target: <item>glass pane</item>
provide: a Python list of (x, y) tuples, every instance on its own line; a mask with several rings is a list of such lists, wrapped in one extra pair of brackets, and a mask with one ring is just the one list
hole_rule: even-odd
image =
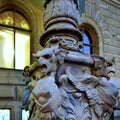
[(90, 46), (85, 46), (83, 47), (84, 51), (83, 49), (84, 53), (86, 53), (90, 54), (91, 53), (90, 48)]
[(29, 30), (29, 28), (30, 30), (29, 25), (26, 19), (18, 13), (16, 11), (15, 16), (15, 26), (18, 27)]
[[(83, 41), (83, 43), (89, 45), (90, 45), (90, 40), (86, 33), (85, 32), (83, 38), (84, 36)], [(84, 45), (83, 48), (84, 53), (86, 53), (90, 54), (91, 52), (90, 46), (88, 46)]]
[(10, 110), (8, 109), (0, 109), (0, 120), (10, 120)]
[(83, 35), (84, 39), (83, 43), (88, 44), (90, 44), (90, 40), (86, 33), (84, 33), (84, 37)]
[(0, 60), (0, 67), (9, 68), (13, 68), (14, 66), (13, 61), (14, 63), (14, 45), (13, 34), (13, 30), (12, 29), (8, 29), (1, 27), (0, 28), (0, 57), (1, 55)]
[(0, 14), (0, 23), (3, 24), (8, 25), (12, 25), (13, 27), (14, 22), (13, 17), (14, 19), (13, 14), (13, 12), (11, 11), (6, 11)]
[(28, 120), (29, 116), (29, 111), (23, 110), (22, 111), (22, 120)]
[(23, 68), (27, 65), (30, 65), (30, 33), (21, 31), (16, 31), (15, 38), (15, 68), (18, 69), (25, 69)]

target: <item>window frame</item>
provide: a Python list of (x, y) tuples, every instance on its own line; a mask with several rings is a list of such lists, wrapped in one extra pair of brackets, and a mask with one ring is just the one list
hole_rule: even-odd
[[(83, 46), (90, 46), (91, 50), (90, 54), (98, 54), (99, 56), (99, 44), (98, 35), (95, 29), (91, 24), (87, 23), (82, 23), (79, 25), (79, 29), (82, 33), (83, 35), (85, 31), (87, 34), (88, 32), (88, 35), (90, 39), (90, 44), (87, 44), (83, 43)], [(84, 52), (84, 51), (83, 50), (83, 52)]]
[(10, 110), (10, 120), (12, 120), (12, 116), (13, 110), (12, 109), (14, 108), (10, 107), (0, 107), (0, 110), (4, 109), (2, 110), (6, 109)]
[[(83, 49), (84, 49), (85, 46), (88, 46), (90, 50), (90, 54), (94, 53), (92, 51), (94, 51), (92, 50), (95, 45), (94, 44), (92, 44), (92, 40), (91, 40), (91, 37), (88, 31), (85, 30), (83, 28), (82, 33), (83, 33)], [(90, 44), (84, 43), (84, 34), (86, 34), (89, 39), (89, 42)], [(85, 51), (83, 50), (83, 51)]]
[[(10, 8), (2, 10), (1, 12), (0, 10), (0, 14), (6, 11), (9, 11), (13, 12), (13, 18), (14, 16), (13, 20), (15, 24), (15, 21), (15, 12), (22, 16), (23, 18), (24, 16), (24, 19), (28, 22), (30, 29), (26, 29), (15, 26), (15, 25), (14, 23), (13, 26), (9, 25), (1, 24), (0, 22), (0, 27), (2, 27), (6, 29), (9, 28), (7, 29), (12, 29), (13, 31), (13, 38), (14, 44), (13, 42), (14, 46), (14, 51), (15, 53), (15, 47), (16, 35), (16, 31), (26, 32), (30, 34), (30, 42), (31, 40), (31, 34), (32, 30), (31, 29), (30, 22), (24, 14), (17, 9), (16, 8), (15, 6), (11, 6)], [(9, 68), (8, 66), (8, 68), (4, 67), (0, 67), (0, 68), (5, 69), (16, 69), (17, 70), (18, 69), (19, 70), (18, 68), (15, 68), (15, 62), (16, 64), (15, 60), (15, 56), (17, 55), (14, 54), (13, 67)], [(31, 48), (31, 41), (30, 43), (30, 50)], [(29, 59), (31, 62), (31, 55)], [(23, 69), (20, 69), (20, 71), (21, 70)]]

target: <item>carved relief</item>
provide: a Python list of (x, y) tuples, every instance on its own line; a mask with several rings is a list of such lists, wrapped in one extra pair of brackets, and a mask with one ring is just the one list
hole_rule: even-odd
[[(32, 55), (36, 58), (36, 61), (30, 66), (25, 67), (23, 75), (24, 75), (26, 83), (31, 92), (28, 100), (29, 102), (28, 109), (29, 107), (30, 115), (29, 120), (104, 120), (102, 119), (108, 120), (112, 113), (113, 107), (116, 103), (117, 98), (118, 94), (118, 91), (114, 85), (108, 81), (110, 72), (114, 72), (112, 68), (112, 63), (107, 61), (105, 58), (95, 55), (87, 55), (83, 53), (79, 52), (79, 47), (77, 39), (73, 37), (69, 37), (65, 34), (57, 34), (54, 36), (48, 35), (49, 39), (44, 41), (46, 45), (46, 48)], [(49, 0), (51, 1), (46, 1), (46, 6), (47, 8), (51, 7), (52, 2), (57, 2), (54, 4), (57, 9), (62, 6), (60, 1)], [(69, 3), (69, 4), (75, 6), (73, 3), (71, 4), (72, 0)], [(66, 4), (66, 0), (63, 3), (62, 3)], [(58, 14), (61, 13), (59, 10)]]
[[(39, 51), (35, 54), (34, 55), (37, 59), (38, 64), (36, 65), (37, 69), (35, 68), (34, 72), (36, 71), (37, 73), (39, 66), (39, 74), (41, 74), (41, 77), (37, 80), (35, 84), (30, 85), (31, 81), (28, 85), (28, 86), (31, 90), (30, 101), (29, 109), (33, 110), (34, 108), (34, 116), (32, 111), (31, 115), (32, 113), (30, 120), (38, 119), (41, 120), (53, 120), (51, 119), (58, 120), (70, 120), (68, 119), (77, 120), (86, 120), (86, 119), (90, 120), (95, 119), (93, 120), (107, 119), (109, 118), (112, 112), (112, 106), (114, 106), (116, 102), (116, 98), (118, 94), (118, 92), (114, 85), (108, 82), (107, 81), (109, 72), (115, 72), (110, 70), (112, 70), (113, 69), (108, 69), (112, 64), (108, 62), (103, 58), (98, 56), (92, 56), (93, 61), (89, 62), (91, 65), (92, 63), (94, 67), (88, 66), (88, 63), (86, 65), (85, 61), (82, 63), (85, 63), (84, 66), (81, 64), (78, 64), (72, 63), (72, 61), (81, 63), (80, 58), (79, 59), (79, 61), (76, 61), (76, 59), (71, 59), (71, 64), (69, 62), (65, 62), (69, 57), (66, 56), (75, 56), (80, 57), (77, 55), (80, 55), (80, 53), (75, 54), (74, 52), (71, 52), (64, 49), (57, 49), (54, 47), (50, 47), (52, 48), (47, 48), (41, 51)], [(107, 77), (106, 81), (102, 79), (104, 78), (102, 77)], [(86, 56), (85, 59), (90, 58), (90, 56)], [(32, 75), (33, 73), (29, 76), (30, 72), (28, 76), (34, 78)], [(26, 71), (24, 71), (25, 75)]]
[(79, 16), (78, 11), (77, 13), (78, 5), (76, 0), (68, 0), (70, 1), (66, 0), (62, 1), (64, 0), (46, 0), (44, 5), (46, 10), (45, 12), (44, 21), (45, 22), (47, 22), (51, 17), (55, 17), (66, 16), (71, 17), (76, 20), (79, 19), (77, 17)]

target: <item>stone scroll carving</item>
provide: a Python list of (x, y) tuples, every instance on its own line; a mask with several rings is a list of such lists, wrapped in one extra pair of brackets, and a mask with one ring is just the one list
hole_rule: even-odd
[(88, 56), (84, 55), (84, 54), (66, 50), (67, 49), (60, 48), (50, 47), (52, 48), (47, 48), (41, 51), (39, 51), (35, 54), (36, 60), (31, 66), (24, 68), (24, 74), (27, 80), (27, 84), (31, 92), (29, 99), (30, 103), (28, 107), (30, 111), (30, 120), (94, 120), (104, 120), (102, 119), (108, 120), (110, 117), (113, 110), (112, 107), (115, 105), (118, 92), (116, 88), (113, 84), (108, 82), (109, 78), (109, 72), (115, 72), (111, 68), (112, 64), (102, 57), (96, 55)]
[(30, 113), (29, 120), (109, 120), (110, 117), (113, 111), (113, 107), (116, 103), (118, 94), (117, 88), (111, 83), (108, 81), (110, 80), (109, 73), (115, 72), (112, 67), (112, 63), (108, 61), (104, 58), (100, 56), (96, 55), (91, 55), (85, 54), (79, 51), (80, 47), (82, 47), (82, 36), (81, 32), (77, 29), (77, 17), (78, 11), (77, 4), (77, 0), (45, 0), (45, 9), (46, 9), (44, 18), (45, 26), (45, 31), (41, 37), (40, 42), (44, 49), (37, 52), (33, 54), (36, 60), (30, 66), (26, 66), (23, 73), (25, 84), (26, 82), (27, 87), (23, 94), (24, 95), (29, 92), (29, 96), (23, 96), (21, 100), (23, 104), (28, 109)]

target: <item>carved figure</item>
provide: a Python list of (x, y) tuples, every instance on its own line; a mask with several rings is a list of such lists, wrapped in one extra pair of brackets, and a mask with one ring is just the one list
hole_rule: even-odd
[(111, 68), (113, 64), (102, 57), (95, 55), (87, 55), (83, 53), (79, 52), (79, 42), (82, 46), (82, 37), (81, 33), (77, 28), (78, 17), (78, 13), (77, 0), (45, 0), (45, 15), (44, 19), (46, 32), (43, 35), (40, 40), (41, 45), (46, 47), (42, 50), (32, 55), (37, 59), (32, 65), (25, 67), (23, 74), (25, 82), (28, 87), (25, 91), (25, 93), (29, 92), (28, 96), (24, 99), (22, 99), (24, 105), (29, 109), (30, 113), (29, 120), (108, 120), (110, 117), (113, 110), (113, 106), (116, 104), (118, 93), (118, 91), (114, 85), (108, 81), (106, 81), (110, 79), (109, 74), (111, 72), (115, 73)]
[[(113, 72), (115, 71), (111, 71), (110, 67), (112, 64), (108, 62), (103, 58), (98, 56), (92, 56), (94, 62), (93, 62), (95, 67), (92, 71), (92, 75), (90, 70), (91, 69), (86, 66), (82, 66), (78, 64), (76, 65), (65, 62), (66, 59), (70, 60), (71, 56), (76, 56), (75, 59), (71, 59), (73, 61), (80, 61), (80, 64), (82, 58), (78, 58), (81, 53), (76, 53), (68, 51), (64, 49), (57, 49), (54, 47), (50, 47), (52, 48), (47, 48), (34, 54), (38, 61), (36, 65), (37, 66), (32, 68), (36, 69), (34, 71), (34, 75), (29, 73), (28, 74), (28, 70), (24, 72), (31, 76), (28, 77), (37, 78), (35, 73), (39, 70), (39, 74), (41, 74), (38, 81), (38, 78), (35, 83), (34, 83), (30, 81), (28, 85), (28, 86), (31, 90), (30, 100), (31, 102), (29, 106), (29, 110), (30, 108), (32, 112), (29, 120), (39, 119), (50, 120), (54, 119), (55, 120), (87, 120), (85, 119), (92, 120), (94, 117), (94, 120), (98, 120), (107, 119), (109, 118), (112, 112), (112, 106), (114, 106), (116, 102), (116, 98), (118, 94), (118, 92), (114, 85), (108, 82), (103, 80), (103, 77), (109, 78), (108, 76), (109, 72)], [(83, 58), (87, 59), (87, 57)], [(34, 108), (34, 112), (32, 111)], [(101, 71), (104, 70), (104, 72)]]

